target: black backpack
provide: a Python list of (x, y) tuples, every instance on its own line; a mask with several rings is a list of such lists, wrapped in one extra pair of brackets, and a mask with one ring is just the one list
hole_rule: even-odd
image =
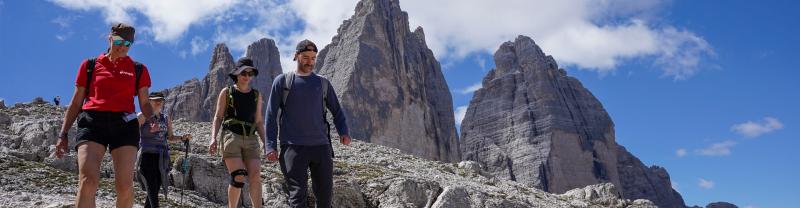
[[(92, 57), (94, 58), (89, 58), (87, 61), (86, 67), (85, 69), (87, 73), (87, 78), (85, 87), (86, 91), (86, 93), (84, 101), (88, 99), (89, 92), (91, 83), (93, 82), (92, 77), (96, 62), (96, 58)], [(143, 64), (134, 61), (135, 72), (135, 81), (134, 95), (135, 97), (138, 93), (140, 80), (143, 69)]]
[[(317, 75), (320, 79), (321, 83), (321, 87), (323, 99), (322, 105), (323, 115), (323, 120), (327, 130), (326, 131), (329, 142), (331, 149), (332, 157), (335, 157), (333, 150), (330, 132), (330, 124), (327, 119), (327, 99), (329, 80), (323, 76)], [(289, 72), (284, 74), (284, 79), (283, 94), (280, 105), (278, 113), (278, 117), (280, 118), (287, 99), (290, 92), (296, 76), (297, 76), (295, 72)]]

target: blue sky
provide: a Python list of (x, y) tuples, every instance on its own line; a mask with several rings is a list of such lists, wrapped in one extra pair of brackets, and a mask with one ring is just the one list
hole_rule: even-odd
[[(583, 1), (508, 1), (504, 4), (494, 4), (490, 1), (463, 0), (455, 8), (450, 0), (429, 1), (407, 0), (400, 4), (409, 13), (412, 29), (418, 25), (425, 28), (428, 43), (443, 65), (445, 77), (452, 91), (455, 109), (466, 106), (485, 73), (493, 67), (492, 53), (501, 42), (511, 40), (518, 34), (530, 36), (600, 99), (616, 124), (617, 140), (647, 164), (666, 167), (688, 205), (703, 205), (715, 201), (728, 201), (743, 207), (790, 207), (800, 203), (800, 182), (798, 178), (800, 157), (793, 152), (800, 144), (797, 127), (800, 122), (800, 82), (796, 81), (800, 64), (800, 26), (799, 3), (788, 1), (691, 1), (619, 0), (590, 3)], [(137, 28), (137, 40), (130, 55), (150, 67), (155, 90), (171, 87), (189, 79), (205, 75), (213, 45), (218, 42), (227, 42), (235, 57), (241, 56), (246, 45), (262, 36), (276, 39), (282, 52), (284, 66), (291, 66), (286, 55), (299, 38), (309, 38), (321, 45), (328, 43), (341, 21), (351, 15), (356, 1), (236, 0), (169, 1), (163, 5), (148, 1), (107, 2), (90, 0), (20, 1), (0, 0), (0, 58), (5, 76), (0, 77), (0, 96), (8, 105), (41, 96), (47, 99), (59, 95), (68, 103), (80, 61), (103, 51), (109, 26), (112, 21), (131, 21)]]

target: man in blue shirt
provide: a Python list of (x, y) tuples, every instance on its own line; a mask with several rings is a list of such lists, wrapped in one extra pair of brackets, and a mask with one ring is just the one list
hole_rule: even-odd
[[(307, 207), (306, 196), (307, 190), (308, 170), (310, 169), (314, 194), (317, 200), (317, 207), (326, 208), (331, 206), (333, 179), (333, 151), (329, 131), (329, 125), (326, 119), (326, 109), (330, 111), (342, 144), (349, 145), (351, 140), (349, 136), (344, 114), (331, 84), (326, 78), (314, 74), (313, 70), (318, 50), (315, 44), (308, 40), (303, 40), (297, 45), (294, 60), (298, 63), (296, 71), (282, 74), (276, 77), (273, 83), (268, 103), (266, 123), (267, 131), (265, 154), (269, 161), (280, 161), (281, 170), (284, 175), (289, 191), (289, 203), (291, 207)], [(280, 136), (280, 151), (278, 154), (277, 141)]]

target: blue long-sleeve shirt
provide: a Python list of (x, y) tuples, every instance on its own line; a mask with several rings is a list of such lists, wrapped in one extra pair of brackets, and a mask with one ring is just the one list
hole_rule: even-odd
[[(277, 141), (279, 132), (282, 144), (303, 145), (309, 146), (329, 144), (328, 133), (328, 129), (323, 118), (323, 106), (322, 97), (321, 77), (313, 73), (311, 75), (305, 76), (296, 75), (283, 109), (280, 109), (283, 96), (284, 91), (285, 81), (289, 81), (284, 74), (278, 75), (273, 82), (268, 104), (266, 120), (266, 146), (265, 150), (267, 153), (277, 150)], [(335, 127), (339, 135), (348, 135), (348, 130), (345, 117), (340, 105), (337, 97), (332, 85), (328, 81), (326, 106), (333, 116)], [(279, 108), (282, 115), (278, 119), (278, 114)]]

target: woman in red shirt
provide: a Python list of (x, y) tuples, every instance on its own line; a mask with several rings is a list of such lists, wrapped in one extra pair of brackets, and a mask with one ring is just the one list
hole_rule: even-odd
[[(77, 117), (78, 125), (75, 143), (79, 173), (79, 186), (75, 203), (77, 207), (95, 207), (95, 196), (99, 183), (101, 163), (107, 148), (110, 152), (113, 160), (115, 186), (117, 196), (116, 207), (132, 207), (134, 198), (133, 180), (136, 155), (139, 145), (139, 127), (134, 107), (134, 96), (138, 96), (141, 109), (146, 118), (151, 119), (153, 114), (148, 99), (148, 92), (151, 82), (146, 67), (133, 61), (127, 54), (134, 39), (135, 28), (123, 23), (113, 25), (108, 40), (110, 45), (108, 52), (100, 55), (96, 59), (86, 60), (81, 64), (76, 81), (76, 87), (63, 122), (55, 154), (59, 158), (69, 151), (68, 132)], [(93, 68), (92, 73), (86, 72)]]

